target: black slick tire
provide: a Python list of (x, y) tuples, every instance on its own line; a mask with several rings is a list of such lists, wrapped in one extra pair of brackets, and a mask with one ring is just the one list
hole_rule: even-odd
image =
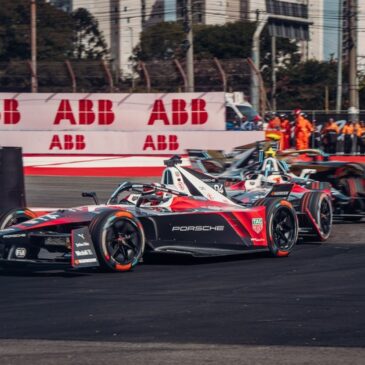
[(4, 229), (16, 224), (17, 224), (36, 218), (36, 214), (30, 210), (25, 208), (14, 208), (0, 215), (0, 229)]
[(326, 193), (320, 192), (308, 192), (303, 195), (301, 202), (301, 211), (309, 216), (309, 219), (315, 224), (315, 228), (313, 231), (313, 236), (317, 240), (322, 241), (326, 241), (329, 237), (331, 233), (333, 216), (333, 212), (332, 203), (330, 197)]
[(294, 208), (289, 201), (273, 198), (259, 199), (253, 206), (266, 206), (266, 228), (268, 247), (271, 255), (277, 257), (283, 257), (288, 256), (293, 249), (298, 239), (298, 219)]
[(124, 211), (106, 211), (94, 217), (89, 226), (90, 232), (97, 256), (102, 270), (111, 272), (128, 271), (138, 264), (144, 252), (145, 244), (145, 237), (142, 225), (137, 218), (133, 216), (130, 212)]

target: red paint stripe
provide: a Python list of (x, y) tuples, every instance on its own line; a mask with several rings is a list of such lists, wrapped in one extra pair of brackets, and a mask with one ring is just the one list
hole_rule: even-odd
[(161, 166), (149, 167), (103, 167), (83, 168), (41, 167), (33, 167), (29, 166), (24, 168), (24, 175), (43, 176), (91, 176), (100, 177), (98, 176), (107, 177), (160, 177), (165, 167)]
[(240, 237), (247, 237), (247, 233), (239, 223), (232, 217), (230, 213), (220, 213), (220, 214), (230, 225)]
[(71, 266), (74, 267), (75, 267), (75, 251), (74, 244), (73, 231), (71, 231)]
[[(345, 156), (341, 155), (333, 155), (335, 156), (330, 156), (329, 160), (332, 161), (339, 161), (352, 162), (356, 162), (365, 163), (365, 156), (363, 155), (349, 155)], [(303, 161), (312, 161), (312, 158), (304, 155), (302, 156), (298, 156), (296, 159), (296, 160)]]
[(319, 227), (317, 223), (309, 210), (309, 208), (308, 210), (306, 207), (305, 212), (311, 221), (313, 225), (319, 236), (320, 237), (322, 237)]

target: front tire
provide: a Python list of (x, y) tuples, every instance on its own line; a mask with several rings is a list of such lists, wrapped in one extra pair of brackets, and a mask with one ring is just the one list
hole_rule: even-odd
[(29, 209), (19, 208), (15, 208), (3, 213), (0, 217), (0, 228), (1, 230), (20, 223), (36, 218), (36, 214), (30, 210)]
[(124, 211), (107, 211), (95, 217), (90, 224), (89, 228), (98, 258), (102, 269), (108, 271), (129, 271), (138, 263), (144, 253), (145, 241), (145, 237), (142, 225), (131, 213)]

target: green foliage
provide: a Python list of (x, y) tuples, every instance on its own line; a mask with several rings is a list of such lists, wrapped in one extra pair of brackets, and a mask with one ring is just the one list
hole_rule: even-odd
[(239, 58), (244, 58), (251, 57), (251, 52), (252, 38), (255, 27), (255, 24), (250, 22), (238, 22), (234, 23), (230, 23), (223, 25), (197, 26), (194, 42), (194, 48), (195, 54), (199, 57), (216, 57), (220, 59)]
[(140, 45), (136, 48), (135, 53), (136, 58), (140, 60), (146, 61), (154, 59), (166, 59), (174, 57), (180, 58), (182, 55), (181, 45), (184, 39), (184, 35), (182, 23), (178, 22), (163, 22), (155, 25), (142, 32), (141, 36)]
[(290, 110), (296, 108), (323, 110), (325, 105), (325, 89), (327, 86), (330, 93), (329, 97), (331, 103), (329, 107), (335, 109), (335, 94), (337, 79), (337, 64), (333, 62), (320, 62), (313, 59), (303, 63), (291, 63), (279, 69), (277, 87), (277, 102), (280, 109)]
[[(1, 0), (0, 15), (0, 61), (6, 61), (12, 59), (30, 59), (30, 0)], [(63, 58), (72, 51), (72, 18), (66, 13), (57, 9), (49, 4), (39, 1), (37, 4), (37, 36), (38, 60), (47, 59), (58, 60)]]
[(108, 54), (107, 46), (103, 35), (98, 28), (98, 22), (87, 9), (80, 8), (72, 13), (73, 25), (73, 41), (74, 47), (73, 56), (77, 59), (101, 59)]
[[(257, 25), (253, 22), (243, 21), (222, 25), (198, 25), (194, 26), (194, 54), (197, 59), (216, 57), (220, 59), (245, 58), (251, 57), (252, 41), (253, 35)], [(172, 23), (165, 23), (161, 22), (143, 31), (140, 44), (136, 51), (136, 58), (145, 61), (156, 59), (165, 59), (169, 57), (183, 58), (185, 55), (183, 44), (185, 37), (182, 24), (178, 22)], [(288, 40), (284, 39), (279, 39), (277, 45), (278, 51), (285, 55), (289, 55), (293, 53), (297, 52), (297, 46)], [(271, 43), (268, 33), (264, 33), (262, 41), (262, 54), (265, 55), (271, 53)]]
[[(69, 57), (74, 58), (99, 59), (107, 54), (107, 47), (104, 38), (98, 28), (98, 23), (90, 13), (84, 9), (78, 9), (71, 15), (43, 1), (37, 1), (37, 56), (38, 60), (49, 60), (53, 61), (62, 60)], [(0, 61), (17, 60), (26, 60), (31, 58), (30, 39), (30, 0), (1, 0), (0, 13)]]

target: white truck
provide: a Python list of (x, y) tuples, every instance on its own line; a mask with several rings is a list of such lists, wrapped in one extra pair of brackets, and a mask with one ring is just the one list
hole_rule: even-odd
[(226, 110), (226, 125), (228, 130), (236, 129), (245, 130), (257, 130), (262, 128), (262, 120), (260, 116), (250, 103), (246, 100), (243, 92), (232, 92), (225, 94)]

